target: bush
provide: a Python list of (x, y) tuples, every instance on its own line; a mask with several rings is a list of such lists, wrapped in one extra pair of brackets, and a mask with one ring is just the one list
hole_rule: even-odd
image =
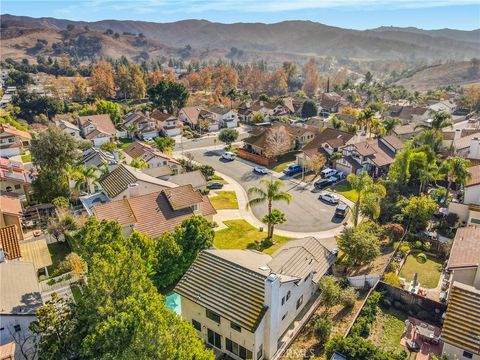
[(380, 292), (376, 291), (370, 295), (361, 311), (359, 316), (352, 327), (351, 332), (354, 336), (368, 337), (370, 333), (371, 326), (374, 321), (377, 314), (379, 302), (380, 302), (382, 295)]
[(429, 251), (431, 248), (431, 244), (430, 242), (426, 242), (423, 244), (423, 248), (425, 251)]
[(349, 287), (344, 290), (343, 291), (341, 297), (341, 303), (346, 307), (353, 307), (355, 304), (357, 298), (357, 294), (356, 290), (352, 287)]
[(414, 245), (415, 249), (421, 249), (423, 246), (422, 242), (420, 241), (416, 241)]
[(402, 256), (406, 254), (406, 253), (410, 251), (410, 246), (406, 245), (404, 245), (400, 247), (399, 252), (400, 252)]
[(417, 260), (422, 263), (425, 263), (427, 260), (427, 256), (423, 253), (419, 253), (417, 256)]
[(332, 327), (332, 322), (329, 318), (321, 317), (316, 320), (314, 329), (315, 335), (320, 343), (323, 345), (327, 342), (330, 336)]
[(384, 275), (383, 281), (388, 284), (396, 287), (400, 287), (401, 286), (399, 278), (394, 272), (389, 272)]

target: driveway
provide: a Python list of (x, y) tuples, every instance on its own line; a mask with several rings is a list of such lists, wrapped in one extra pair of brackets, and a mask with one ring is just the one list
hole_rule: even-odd
[[(287, 220), (284, 224), (277, 225), (276, 228), (288, 231), (305, 233), (329, 230), (339, 227), (345, 221), (334, 217), (335, 206), (327, 204), (318, 199), (318, 194), (311, 191), (312, 186), (305, 188), (296, 181), (292, 180), (285, 176), (280, 176), (280, 180), (284, 182), (283, 190), (291, 194), (293, 198), (290, 204), (282, 202), (275, 202), (273, 206), (285, 213)], [(221, 160), (220, 157), (222, 150), (214, 150), (210, 149), (204, 150), (199, 149), (190, 151), (194, 156), (194, 160), (200, 163), (212, 166), (220, 173), (224, 174), (236, 181), (246, 190), (251, 187), (256, 186), (261, 186), (260, 179), (276, 179), (275, 175), (257, 175), (252, 172), (253, 168), (251, 164), (239, 159), (229, 162)], [(261, 219), (266, 213), (267, 209), (267, 203), (252, 207), (253, 213), (257, 219)]]

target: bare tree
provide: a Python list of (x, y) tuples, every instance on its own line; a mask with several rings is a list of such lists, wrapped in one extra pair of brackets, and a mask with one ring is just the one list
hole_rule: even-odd
[(22, 355), (26, 360), (32, 360), (37, 358), (38, 348), (38, 340), (36, 335), (27, 328), (23, 329), (20, 324), (14, 324), (12, 332), (12, 328), (8, 327), (8, 331), (16, 344), (19, 348)]
[(266, 139), (266, 149), (265, 153), (268, 158), (272, 158), (286, 153), (292, 149), (293, 139), (284, 126), (276, 126), (270, 128)]
[(315, 176), (312, 180), (313, 181), (320, 173), (327, 160), (326, 159), (322, 154), (314, 154), (314, 155), (308, 158), (304, 166), (314, 172)]

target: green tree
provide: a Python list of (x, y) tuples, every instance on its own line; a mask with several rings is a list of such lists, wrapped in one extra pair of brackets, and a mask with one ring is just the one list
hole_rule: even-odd
[(398, 276), (393, 272), (388, 272), (390, 273), (385, 273), (383, 277), (383, 281), (388, 284), (397, 287), (401, 287), (401, 284)]
[(323, 317), (319, 317), (316, 321), (315, 323), (315, 327), (314, 329), (315, 335), (321, 345), (324, 346), (325, 344), (328, 340), (330, 336), (332, 328), (332, 320), (328, 318)]
[(452, 116), (448, 112), (442, 111), (433, 111), (432, 114), (432, 121), (428, 124), (423, 124), (423, 123), (415, 125), (415, 129), (419, 128), (424, 129), (431, 129), (435, 131), (435, 132), (439, 132), (445, 128), (447, 127), (451, 127), (452, 125)]
[(353, 174), (348, 175), (347, 179), (353, 190), (355, 190), (358, 196), (354, 206), (354, 225), (357, 226), (360, 212), (376, 220), (380, 214), (380, 201), (386, 194), (386, 190), (384, 186), (378, 183), (375, 183), (373, 179), (365, 172), (363, 172), (359, 175)]
[(131, 166), (138, 169), (144, 169), (148, 168), (148, 166), (147, 162), (143, 159), (139, 157), (139, 158), (132, 159), (130, 166)]
[(118, 124), (121, 120), (122, 116), (122, 111), (121, 106), (117, 103), (105, 100), (97, 100), (95, 104), (96, 109), (95, 112), (97, 114), (108, 114), (114, 124)]
[(184, 85), (176, 82), (165, 80), (163, 80), (148, 88), (147, 93), (154, 106), (167, 109), (171, 113), (173, 113), (175, 107), (178, 109), (185, 106), (189, 97), (189, 93)]
[(417, 231), (424, 230), (435, 212), (438, 210), (438, 206), (434, 200), (430, 197), (423, 194), (418, 195), (420, 196), (414, 196), (408, 199), (408, 203), (402, 209), (402, 213), (405, 219), (409, 219), (409, 224), (413, 229)]
[(89, 195), (91, 192), (91, 186), (95, 184), (98, 180), (97, 172), (98, 168), (94, 166), (89, 166), (81, 165), (76, 168), (74, 175), (75, 183), (75, 190), (85, 190)]
[[(369, 133), (369, 130), (373, 121), (374, 118), (375, 120), (376, 112), (373, 108), (368, 107), (361, 111), (358, 115), (357, 120), (357, 124), (358, 124), (360, 128), (366, 128), (366, 132)], [(371, 136), (371, 134), (368, 135)]]
[(175, 139), (174, 139), (170, 137), (156, 137), (154, 140), (157, 148), (162, 152), (166, 154), (171, 154), (173, 151), (175, 147)]
[(157, 240), (156, 251), (157, 257), (157, 261), (154, 268), (155, 275), (153, 276), (154, 282), (158, 289), (163, 289), (167, 288), (178, 281), (183, 274), (182, 253), (182, 249), (178, 244), (174, 235), (174, 234), (166, 232)]
[(304, 101), (302, 107), (301, 112), (301, 116), (304, 118), (308, 118), (319, 115), (318, 114), (318, 108), (316, 104), (313, 100), (311, 100), (309, 99)]
[(219, 134), (218, 137), (219, 140), (226, 144), (228, 148), (230, 148), (232, 143), (236, 141), (239, 135), (238, 131), (234, 129), (230, 129), (226, 128), (228, 129), (222, 129)]
[(386, 117), (382, 122), (384, 128), (387, 135), (391, 135), (394, 129), (401, 123), (399, 118), (393, 117)]
[(367, 223), (363, 223), (356, 227), (350, 227), (344, 228), (338, 239), (338, 246), (345, 256), (345, 262), (348, 264), (352, 264), (356, 266), (369, 263), (378, 257), (380, 253), (378, 243), (378, 237), (375, 235), (372, 224)]
[[(274, 201), (284, 201), (290, 203), (292, 199), (292, 195), (286, 192), (281, 191), (280, 189), (284, 184), (280, 181), (270, 181), (265, 179), (260, 181), (263, 187), (253, 187), (249, 188), (247, 192), (250, 197), (255, 196), (250, 199), (247, 206), (251, 206), (267, 202), (267, 212), (268, 220), (271, 216), (272, 212), (272, 205)], [(273, 231), (272, 224), (268, 223), (268, 236), (270, 239), (273, 235)]]
[(32, 182), (32, 187), (34, 191), (34, 195), (35, 200), (41, 203), (49, 203), (54, 199), (58, 197), (70, 197), (70, 190), (61, 172), (53, 170), (40, 169), (34, 176)]
[(334, 276), (329, 275), (323, 276), (320, 280), (319, 284), (320, 294), (320, 300), (322, 305), (326, 308), (327, 314), (329, 310), (340, 303), (342, 291), (340, 286), (336, 280)]
[(471, 178), (471, 175), (467, 168), (471, 165), (470, 161), (460, 156), (454, 156), (452, 157), (448, 157), (442, 164), (440, 168), (441, 173), (446, 175), (448, 181), (447, 192), (447, 198), (449, 197), (451, 188), (451, 184), (454, 182), (462, 186)]
[(335, 351), (349, 359), (360, 360), (404, 360), (406, 357), (404, 353), (395, 354), (390, 352), (388, 353), (375, 346), (372, 342), (359, 336), (350, 336), (345, 338), (341, 335), (334, 335), (328, 342), (325, 348), (325, 358), (330, 359)]
[(252, 123), (256, 124), (259, 123), (263, 123), (265, 120), (265, 116), (260, 112), (255, 112), (253, 115), (252, 119)]
[(209, 165), (201, 165), (199, 169), (204, 177), (208, 180), (212, 178), (215, 174), (215, 171), (213, 167)]
[(441, 133), (433, 129), (426, 129), (417, 134), (413, 139), (413, 144), (417, 147), (428, 146), (436, 153), (440, 152), (442, 146), (443, 138)]
[(274, 229), (275, 225), (281, 224), (285, 222), (286, 220), (285, 214), (280, 211), (276, 209), (273, 209), (270, 215), (266, 215), (262, 218), (262, 222), (269, 225), (270, 226), (271, 234), (269, 234), (268, 238), (273, 238)]
[(55, 172), (61, 174), (67, 163), (73, 165), (78, 157), (78, 155), (76, 143), (73, 137), (54, 126), (49, 126), (47, 130), (40, 133), (37, 138), (32, 140), (30, 149), (34, 166), (43, 170)]

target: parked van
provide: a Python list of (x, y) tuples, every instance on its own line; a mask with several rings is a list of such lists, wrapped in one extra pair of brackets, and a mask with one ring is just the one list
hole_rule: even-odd
[(347, 204), (341, 203), (337, 205), (334, 216), (337, 217), (341, 218), (345, 218), (348, 213), (349, 209), (350, 208), (346, 205)]
[(325, 168), (325, 169), (321, 171), (321, 177), (324, 178), (328, 178), (336, 174), (337, 171), (333, 169), (327, 168)]

